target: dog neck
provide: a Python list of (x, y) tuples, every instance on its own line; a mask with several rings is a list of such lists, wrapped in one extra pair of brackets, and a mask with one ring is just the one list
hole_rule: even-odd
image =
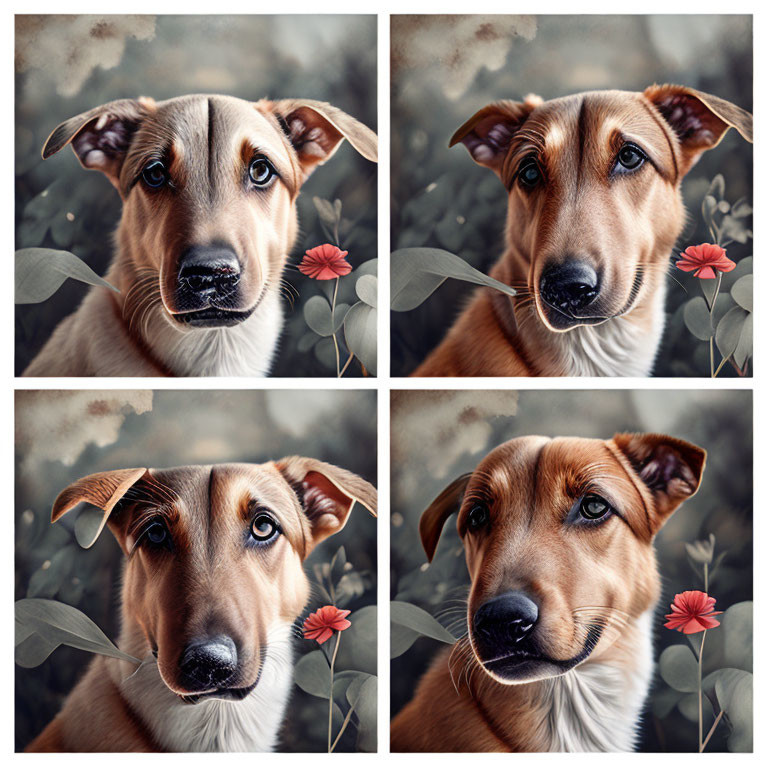
[[(164, 684), (154, 660), (147, 661), (137, 670), (130, 663), (114, 660), (110, 668), (117, 687), (130, 709), (152, 735), (152, 739), (161, 749), (178, 752), (274, 752), (291, 690), (293, 669), (290, 626), (281, 626), (268, 631), (266, 651), (258, 683), (252, 692), (242, 701), (210, 699), (194, 704), (185, 703)], [(122, 632), (119, 645), (125, 651), (140, 658), (149, 656), (149, 646), (140, 629), (133, 627)]]
[(269, 374), (283, 325), (283, 315), (278, 291), (270, 285), (266, 286), (258, 305), (250, 317), (233, 327), (202, 329), (185, 328), (171, 320), (162, 305), (159, 292), (135, 305), (129, 305), (126, 300), (141, 278), (119, 256), (106, 278), (122, 292), (115, 298), (121, 319), (127, 333), (157, 367), (175, 376), (240, 376), (263, 377)]
[[(612, 318), (598, 325), (579, 326), (565, 332), (553, 332), (544, 325), (533, 302), (524, 298), (520, 305), (501, 294), (494, 294), (492, 301), (494, 314), (507, 335), (512, 340), (540, 376), (623, 376), (646, 377), (651, 373), (664, 329), (666, 284), (662, 277), (648, 276), (649, 282), (629, 312), (621, 316)], [(490, 272), (493, 277), (511, 285), (521, 284), (519, 279), (506, 279), (508, 255)]]
[(528, 684), (508, 685), (493, 682), (489, 685), (484, 681), (469, 692), (496, 739), (510, 751), (587, 752), (632, 751), (636, 746), (639, 720), (651, 682), (653, 669), (652, 636), (652, 609), (622, 629), (622, 636), (596, 659), (589, 659), (562, 676)]

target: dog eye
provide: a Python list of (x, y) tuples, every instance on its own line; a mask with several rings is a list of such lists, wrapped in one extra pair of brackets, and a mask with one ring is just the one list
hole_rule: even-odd
[(637, 170), (644, 164), (646, 158), (639, 148), (631, 144), (625, 144), (620, 150), (616, 158), (613, 171), (619, 174)]
[(168, 547), (170, 544), (170, 535), (164, 523), (159, 520), (155, 520), (145, 527), (139, 537), (139, 541), (147, 544), (152, 547)]
[(489, 513), (487, 507), (482, 504), (478, 504), (473, 506), (468, 515), (468, 524), (470, 529), (477, 530), (485, 526), (489, 518)]
[(265, 543), (271, 541), (279, 535), (280, 531), (278, 524), (270, 515), (264, 512), (258, 512), (255, 516), (251, 524), (251, 535), (254, 540), (260, 543)]
[(148, 163), (144, 168), (142, 172), (142, 178), (145, 184), (151, 188), (156, 189), (161, 187), (168, 181), (168, 174), (164, 165), (161, 161), (154, 160)]
[(601, 497), (595, 494), (589, 494), (581, 500), (579, 511), (582, 518), (591, 521), (596, 521), (604, 518), (609, 515), (612, 509), (609, 503)]
[(523, 186), (531, 188), (537, 186), (542, 179), (542, 174), (536, 162), (532, 160), (527, 160), (520, 168), (517, 175), (520, 182)]
[(249, 176), (251, 181), (257, 186), (264, 187), (270, 183), (276, 174), (275, 170), (271, 164), (266, 158), (258, 157), (251, 162), (249, 169)]

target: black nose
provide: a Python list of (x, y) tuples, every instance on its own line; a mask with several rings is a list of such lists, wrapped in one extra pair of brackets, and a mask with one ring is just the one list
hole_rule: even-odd
[(221, 688), (234, 677), (237, 670), (237, 650), (234, 642), (230, 637), (223, 635), (218, 635), (212, 637), (194, 640), (183, 651), (179, 664), (182, 677), (182, 684), (191, 692)]
[(574, 314), (588, 307), (598, 297), (598, 276), (594, 268), (585, 262), (570, 260), (560, 265), (551, 267), (543, 273), (540, 283), (541, 296), (546, 303), (568, 315)]
[(232, 293), (240, 279), (240, 266), (236, 253), (226, 246), (192, 246), (182, 253), (179, 264), (178, 279), (179, 287), (182, 292), (190, 292), (196, 296), (210, 299), (223, 298)]
[(495, 597), (482, 604), (475, 614), (473, 621), (474, 638), (480, 657), (484, 660), (491, 660), (504, 655), (527, 649), (527, 642), (538, 619), (538, 608), (535, 602), (521, 591), (513, 591)]

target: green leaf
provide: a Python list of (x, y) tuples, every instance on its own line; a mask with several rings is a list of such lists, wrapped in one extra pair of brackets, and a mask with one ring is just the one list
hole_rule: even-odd
[[(750, 600), (731, 605), (721, 617), (721, 621), (724, 634), (724, 666), (731, 667), (751, 672), (753, 668), (753, 604)], [(706, 641), (709, 642), (709, 633)]]
[(15, 603), (15, 614), (17, 629), (17, 637), (23, 637), (22, 642), (16, 646), (15, 660), (18, 665), (24, 667), (31, 667), (39, 665), (60, 645), (65, 645), (95, 653), (129, 661), (138, 665), (142, 661), (120, 651), (106, 636), (93, 621), (76, 608), (54, 600), (36, 599), (21, 599)]
[(753, 275), (749, 274), (738, 279), (731, 289), (731, 295), (738, 305), (751, 313), (753, 310)]
[(60, 587), (70, 576), (74, 564), (76, 549), (71, 543), (60, 549), (45, 563), (45, 567), (40, 568), (31, 576), (26, 596), (30, 598), (53, 598), (57, 593)]
[[(300, 688), (311, 695), (325, 699), (329, 699), (330, 673), (330, 668), (324, 653), (320, 650), (314, 650), (302, 657), (295, 666), (294, 673), (294, 681)], [(336, 642), (338, 638), (334, 637), (327, 642)]]
[(377, 308), (377, 298), (378, 284), (377, 277), (373, 275), (364, 275), (357, 280), (355, 287), (356, 292), (361, 301), (374, 308)]
[(753, 211), (752, 207), (748, 202), (746, 198), (741, 198), (734, 203), (731, 209), (731, 215), (735, 218), (743, 218), (751, 215)]
[(401, 625), (421, 634), (451, 645), (456, 642), (456, 638), (446, 629), (429, 613), (414, 604), (401, 601), (390, 601), (390, 614), (392, 623)]
[(358, 677), (347, 687), (347, 700), (354, 708), (358, 718), (358, 727), (357, 750), (363, 752), (375, 752), (377, 747), (377, 677), (368, 675), (366, 678)]
[(419, 632), (399, 624), (392, 622), (390, 632), (390, 658), (396, 658), (406, 652), (421, 635)]
[[(692, 722), (698, 723), (698, 692), (682, 694), (677, 704), (678, 708), (681, 713), (687, 719)], [(702, 707), (705, 725), (705, 733), (707, 732), (707, 728), (711, 725), (714, 715), (711, 703), (707, 697), (702, 697)]]
[(720, 352), (723, 358), (728, 358), (734, 353), (740, 342), (745, 323), (749, 313), (738, 305), (730, 309), (720, 321), (717, 326), (715, 337), (715, 341)]
[(752, 355), (753, 347), (753, 315), (750, 313), (745, 320), (736, 349), (733, 354), (733, 358), (738, 367), (743, 369), (746, 362)]
[(669, 713), (678, 705), (682, 698), (689, 694), (684, 694), (671, 688), (664, 688), (654, 693), (651, 701), (653, 714), (660, 719), (666, 718)]
[(352, 626), (342, 632), (341, 643), (337, 667), (347, 669), (353, 669), (371, 674), (376, 674), (377, 668), (377, 612), (375, 604), (357, 610), (347, 617)]
[(662, 678), (675, 690), (683, 692), (694, 692), (698, 690), (698, 665), (693, 653), (688, 646), (680, 645), (674, 645), (665, 649), (662, 653), (659, 660), (659, 667)]
[(708, 308), (706, 302), (703, 297), (697, 296), (686, 303), (684, 308), (683, 315), (684, 321), (689, 331), (700, 340), (708, 341), (714, 333)]
[(702, 201), (702, 216), (708, 228), (713, 224), (713, 218), (717, 205), (717, 201), (714, 196), (707, 194)]
[(726, 713), (731, 727), (731, 732), (728, 737), (728, 749), (732, 752), (751, 752), (753, 748), (753, 677), (751, 673), (740, 670), (725, 669), (721, 671), (715, 683), (715, 690), (718, 702)]
[(349, 349), (360, 361), (371, 374), (376, 375), (377, 357), (377, 310), (363, 302), (357, 302), (348, 312), (344, 321), (344, 332), (346, 343)]
[(119, 293), (117, 289), (95, 273), (87, 264), (71, 252), (44, 248), (25, 248), (15, 252), (15, 304), (26, 304), (43, 302), (55, 293), (68, 277), (91, 285), (105, 287)]
[(509, 296), (516, 296), (516, 290), (482, 273), (454, 254), (444, 250), (432, 248), (406, 248), (394, 251), (391, 255), (391, 310), (396, 311), (408, 311), (420, 306), (448, 277), (493, 288)]
[(318, 294), (309, 298), (304, 307), (303, 311), (305, 320), (310, 328), (319, 335), (325, 337), (331, 336), (334, 332), (333, 318), (330, 303)]

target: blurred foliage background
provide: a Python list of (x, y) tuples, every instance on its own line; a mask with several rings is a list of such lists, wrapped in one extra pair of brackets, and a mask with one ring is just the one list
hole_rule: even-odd
[[(72, 519), (50, 525), (50, 507), (59, 492), (76, 479), (94, 472), (137, 466), (161, 467), (228, 462), (262, 462), (293, 454), (306, 455), (345, 467), (376, 485), (376, 394), (369, 391), (109, 391), (19, 391), (16, 403), (15, 597), (54, 598), (83, 610), (115, 642), (119, 633), (119, 584), (123, 558), (117, 542), (106, 530), (92, 548), (84, 551), (75, 542)], [(344, 632), (336, 671), (353, 669), (376, 675), (375, 621), (369, 621), (376, 602), (376, 521), (357, 505), (343, 531), (320, 544), (306, 561), (305, 570), (314, 585), (316, 569), (324, 567), (343, 544), (347, 561), (344, 572), (353, 587), (343, 607), (352, 610), (353, 627)], [(15, 667), (15, 747), (20, 750), (51, 720), (93, 656), (87, 653), (62, 646), (34, 670)], [(284, 751), (325, 751), (328, 703), (294, 686), (279, 746)], [(363, 608), (374, 638), (355, 630), (355, 612)], [(346, 751), (355, 749), (355, 728), (348, 728), (336, 749)], [(314, 641), (295, 640), (296, 660), (318, 648)], [(303, 617), (327, 602), (315, 588)]]
[[(146, 95), (159, 100), (190, 93), (222, 93), (254, 101), (264, 97), (302, 97), (331, 102), (376, 131), (376, 17), (328, 15), (242, 16), (16, 16), (15, 68), (16, 249), (40, 246), (72, 251), (102, 276), (113, 256), (112, 237), (122, 210), (118, 194), (100, 173), (86, 172), (69, 149), (43, 162), (40, 153), (46, 138), (61, 121), (113, 99)], [(300, 232), (289, 262), (296, 265), (306, 249), (327, 241), (311, 198), (339, 199), (343, 202), (342, 245), (353, 268), (377, 256), (376, 167), (344, 143), (332, 159), (309, 178), (298, 200)], [(299, 291), (292, 304), (285, 299), (286, 324), (272, 376), (329, 376), (329, 366), (314, 351), (298, 345), (307, 328), (301, 309), (308, 298), (319, 292), (318, 286), (289, 265), (283, 277)], [(88, 287), (70, 280), (45, 304), (16, 307), (16, 372), (20, 374), (48, 338), (57, 324), (78, 307)], [(346, 375), (360, 375), (360, 365), (354, 364)]]
[[(598, 391), (431, 391), (396, 391), (392, 393), (391, 464), (391, 598), (418, 604), (449, 627), (468, 592), (469, 578), (454, 515), (446, 522), (433, 563), (428, 565), (417, 531), (421, 513), (446, 485), (461, 474), (471, 471), (492, 448), (513, 437), (532, 434), (575, 436), (606, 439), (620, 431), (662, 432), (696, 443), (708, 451), (707, 464), (699, 493), (674, 513), (655, 539), (662, 589), (654, 635), (655, 659), (669, 646), (685, 642), (679, 634), (663, 628), (663, 615), (677, 592), (702, 588), (701, 575), (696, 574), (687, 558), (685, 543), (716, 536), (716, 553), (727, 551), (708, 589), (720, 610), (752, 598), (753, 572), (752, 503), (752, 393), (748, 391), (625, 391), (602, 390)], [(651, 709), (670, 693), (657, 671), (641, 728), (640, 751), (690, 751), (696, 746), (696, 726), (676, 708), (660, 719)], [(391, 714), (397, 713), (412, 696), (416, 682), (443, 644), (421, 636), (409, 650), (391, 662)], [(717, 730), (707, 751), (725, 750), (726, 727)]]
[[(547, 99), (587, 90), (611, 89), (642, 90), (654, 83), (678, 83), (714, 94), (752, 111), (752, 17), (731, 15), (495, 16), (393, 16), (391, 31), (391, 249), (422, 246), (439, 247), (455, 253), (485, 273), (503, 252), (506, 194), (496, 175), (474, 163), (462, 145), (448, 150), (448, 141), (455, 130), (478, 109), (498, 99), (520, 99), (531, 91)], [(474, 289), (463, 282), (449, 280), (425, 303), (410, 313), (391, 313), (391, 375), (408, 375), (440, 340)], [(752, 197), (752, 147), (731, 131), (714, 151), (708, 152), (682, 182), (682, 194), (691, 216), (678, 244), (682, 247), (712, 240), (699, 213), (711, 179), (722, 172), (730, 201)], [(653, 375), (661, 376), (708, 376), (708, 345), (692, 338), (682, 319), (682, 304), (700, 291), (695, 278), (673, 269), (675, 280), (668, 279), (667, 325)], [(737, 262), (751, 254), (751, 242), (729, 246), (727, 255)], [(720, 376), (736, 375), (727, 365)]]

